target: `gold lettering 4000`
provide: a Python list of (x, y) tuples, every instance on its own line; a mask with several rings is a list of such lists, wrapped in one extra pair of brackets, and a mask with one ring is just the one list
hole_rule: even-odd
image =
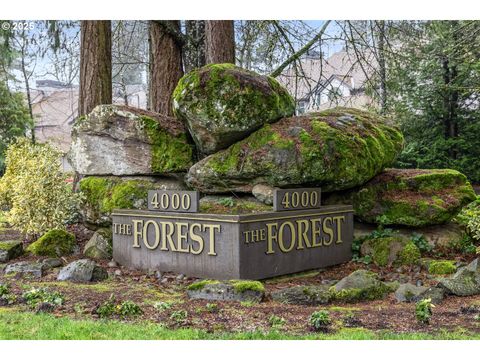
[(157, 208), (166, 209), (171, 208), (175, 210), (189, 210), (191, 206), (191, 198), (189, 194), (181, 194), (175, 193), (171, 194), (167, 193), (161, 193), (159, 200), (159, 193), (155, 193), (151, 200), (151, 204), (154, 208), (159, 209)]
[(283, 197), (281, 203), (285, 209), (294, 208), (301, 206), (305, 208), (308, 207), (316, 207), (319, 201), (318, 197), (318, 193), (315, 191), (304, 191), (300, 192), (295, 191), (291, 192), (286, 192)]

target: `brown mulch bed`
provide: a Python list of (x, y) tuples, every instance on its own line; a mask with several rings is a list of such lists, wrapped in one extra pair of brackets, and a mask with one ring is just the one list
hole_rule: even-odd
[[(98, 263), (108, 270), (110, 277), (107, 281), (91, 284), (76, 284), (55, 281), (58, 269), (51, 270), (41, 279), (30, 279), (0, 275), (0, 283), (9, 283), (12, 292), (20, 299), (22, 292), (31, 287), (45, 287), (63, 293), (66, 302), (55, 309), (54, 314), (60, 316), (97, 319), (96, 308), (114, 294), (118, 302), (130, 300), (140, 305), (143, 311), (142, 316), (120, 320), (127, 321), (150, 321), (164, 324), (170, 327), (189, 326), (208, 331), (252, 331), (257, 330), (268, 331), (272, 329), (268, 319), (273, 315), (286, 319), (282, 330), (295, 334), (299, 334), (311, 332), (308, 322), (310, 315), (321, 308), (329, 310), (335, 329), (342, 327), (361, 327), (372, 330), (386, 330), (397, 333), (408, 332), (426, 332), (437, 333), (439, 329), (452, 330), (463, 329), (473, 332), (480, 332), (480, 322), (474, 318), (480, 313), (480, 296), (458, 297), (451, 296), (435, 307), (431, 323), (427, 325), (421, 325), (416, 321), (414, 311), (415, 304), (409, 303), (398, 303), (392, 294), (381, 300), (350, 304), (337, 303), (322, 307), (289, 305), (272, 301), (269, 295), (274, 290), (297, 285), (317, 285), (333, 280), (338, 280), (355, 270), (364, 268), (377, 272), (382, 280), (388, 281), (396, 280), (400, 274), (413, 283), (419, 280), (425, 285), (434, 285), (436, 281), (417, 267), (402, 267), (400, 271), (352, 262), (294, 276), (288, 276), (264, 281), (267, 295), (264, 301), (258, 304), (231, 302), (217, 302), (218, 311), (210, 311), (207, 307), (208, 301), (200, 300), (189, 300), (186, 294), (186, 286), (196, 280), (192, 278), (177, 280), (177, 274), (169, 273), (163, 274), (164, 284), (157, 280), (155, 274), (132, 270), (121, 267), (108, 267), (108, 261), (102, 261)], [(93, 232), (78, 226), (69, 228), (76, 234), (81, 249)], [(184, 322), (171, 319), (172, 312), (184, 309), (189, 314)], [(159, 311), (152, 305), (157, 302), (167, 302), (172, 304), (171, 308)], [(26, 260), (31, 261), (37, 258), (27, 255), (11, 262)], [(83, 257), (79, 254), (64, 259), (65, 263)], [(27, 306), (19, 301), (13, 305), (30, 311)], [(458, 256), (467, 263), (472, 257)], [(121, 275), (115, 275), (115, 270), (121, 270)]]

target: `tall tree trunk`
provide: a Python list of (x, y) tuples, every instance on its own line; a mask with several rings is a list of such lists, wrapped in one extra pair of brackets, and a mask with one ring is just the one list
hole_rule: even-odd
[(385, 113), (387, 105), (387, 98), (386, 75), (385, 48), (385, 21), (382, 20), (377, 22), (378, 32), (378, 49), (377, 53), (378, 59), (380, 83), (380, 107), (381, 113)]
[(112, 104), (112, 76), (111, 35), (111, 21), (81, 21), (80, 72), (79, 107), (78, 109), (79, 116), (85, 115), (92, 111), (95, 106), (102, 104)]
[(189, 21), (185, 21), (186, 35), (187, 41), (185, 45), (185, 52), (184, 56), (185, 62), (185, 71), (188, 72), (196, 68), (204, 66), (206, 62), (205, 55), (205, 21), (187, 20)]
[(219, 21), (206, 21), (205, 30), (206, 60), (207, 64), (214, 63), (235, 63), (235, 49), (234, 26), (233, 20), (223, 20)]
[[(176, 31), (180, 33), (180, 20), (158, 21), (150, 21), (150, 60), (149, 76), (150, 80), (149, 101), (150, 110), (161, 114), (171, 116), (173, 115), (172, 102), (172, 94), (180, 79), (183, 75), (182, 56), (182, 46), (172, 35), (172, 31)], [(169, 26), (168, 30), (165, 26)]]

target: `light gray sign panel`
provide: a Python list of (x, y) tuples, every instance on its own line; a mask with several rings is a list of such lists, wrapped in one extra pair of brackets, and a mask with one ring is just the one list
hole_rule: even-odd
[(148, 193), (148, 209), (153, 211), (172, 212), (198, 212), (199, 208), (199, 195), (198, 191), (165, 190), (150, 190)]
[(275, 189), (273, 199), (273, 207), (274, 211), (291, 211), (309, 209), (316, 209), (320, 208), (321, 204), (321, 188), (294, 188), (292, 189)]

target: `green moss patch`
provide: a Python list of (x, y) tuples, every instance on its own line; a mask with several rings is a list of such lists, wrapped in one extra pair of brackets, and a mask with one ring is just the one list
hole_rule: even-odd
[(210, 280), (207, 279), (203, 280), (197, 281), (191, 284), (187, 287), (187, 290), (193, 291), (197, 291), (202, 290), (205, 286), (210, 285), (217, 284), (220, 282), (216, 280)]
[(235, 291), (238, 293), (242, 293), (246, 291), (266, 292), (264, 286), (261, 282), (257, 281), (237, 280), (233, 280), (229, 282), (233, 285)]
[(46, 233), (36, 241), (29, 245), (26, 250), (34, 255), (55, 257), (67, 255), (72, 253), (76, 244), (75, 237), (74, 235), (64, 230), (60, 229), (53, 229)]
[(452, 274), (456, 272), (456, 268), (455, 261), (445, 260), (432, 260), (431, 262), (430, 260), (428, 267), (428, 271), (430, 274), (441, 275), (445, 275)]

